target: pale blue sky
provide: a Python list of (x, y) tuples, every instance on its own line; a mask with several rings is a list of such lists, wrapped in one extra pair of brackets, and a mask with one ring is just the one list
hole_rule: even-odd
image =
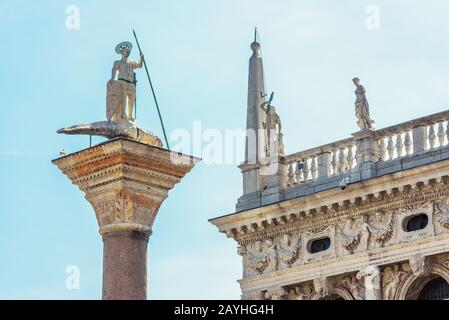
[[(449, 32), (449, 3), (445, 1), (362, 1), (358, 0), (270, 1), (58, 1), (24, 1), (0, 0), (0, 64), (2, 101), (0, 135), (0, 299), (24, 298), (101, 299), (102, 244), (94, 214), (81, 192), (50, 162), (62, 147), (71, 152), (88, 147), (88, 137), (56, 135), (56, 130), (64, 126), (103, 120), (105, 115), (105, 84), (110, 75), (115, 45), (122, 40), (132, 41), (132, 28), (136, 29), (148, 62), (168, 132), (181, 127), (191, 131), (193, 120), (200, 120), (203, 128), (243, 128), (246, 122), (246, 94), (248, 61), (253, 27), (258, 26), (262, 43), (267, 89), (276, 92), (275, 104), (282, 119), (286, 152), (290, 153), (350, 136), (356, 129), (353, 106), (354, 99), (352, 77), (358, 76), (365, 87), (376, 129), (448, 108), (449, 96), (449, 43), (446, 39)], [(242, 190), (240, 170), (234, 165), (208, 165), (200, 164), (173, 190), (159, 212), (149, 244), (149, 298), (239, 298), (239, 287), (236, 281), (241, 276), (241, 262), (234, 242), (218, 232), (207, 220), (213, 217), (233, 212), (235, 203)], [(160, 135), (160, 127), (144, 75), (142, 71), (138, 75), (138, 123)], [(65, 26), (65, 7), (73, 3), (80, 8), (80, 30), (68, 30)], [(79, 265), (81, 274), (80, 290), (66, 290), (66, 265)], [(380, 30), (368, 30), (365, 25), (367, 5), (377, 5), (380, 10)], [(138, 58), (135, 49), (131, 57)]]

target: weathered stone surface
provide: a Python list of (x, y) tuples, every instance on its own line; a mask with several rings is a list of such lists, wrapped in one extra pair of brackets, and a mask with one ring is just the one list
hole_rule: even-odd
[(147, 280), (146, 276), (147, 264), (147, 252), (148, 234), (137, 231), (123, 230), (125, 231), (112, 231), (103, 235), (103, 299), (108, 300), (140, 300), (146, 298), (147, 288)]
[(53, 161), (66, 176), (83, 191), (85, 197), (93, 207), (104, 243), (104, 266), (103, 299), (146, 299), (146, 249), (148, 238), (152, 232), (152, 226), (157, 213), (162, 203), (167, 197), (169, 191), (189, 172), (199, 159), (123, 138), (117, 138), (75, 153), (69, 154)]

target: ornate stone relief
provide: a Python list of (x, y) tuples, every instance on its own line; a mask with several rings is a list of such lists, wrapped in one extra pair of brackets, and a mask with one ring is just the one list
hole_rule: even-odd
[(392, 212), (382, 211), (384, 210), (378, 210), (370, 220), (370, 226), (369, 228), (371, 232), (372, 237), (376, 247), (382, 247), (386, 241), (390, 239), (394, 232), (394, 217)]
[(362, 217), (357, 219), (350, 218), (346, 221), (341, 229), (340, 236), (341, 244), (345, 249), (352, 254), (355, 248), (360, 247), (364, 250), (367, 250), (370, 237), (370, 227), (367, 222), (367, 216)]
[(277, 258), (277, 254), (274, 241), (271, 239), (267, 239), (264, 241), (258, 240), (253, 243), (250, 243), (244, 246), (239, 247), (238, 252), (243, 258), (244, 276), (245, 277), (251, 276), (268, 272), (272, 272), (276, 270), (278, 265)]
[(393, 300), (396, 292), (401, 281), (406, 276), (407, 272), (403, 270), (403, 266), (400, 264), (394, 264), (396, 265), (386, 267), (382, 273), (382, 292), (383, 300)]
[(362, 281), (360, 281), (361, 278), (354, 275), (352, 275), (343, 278), (340, 283), (349, 291), (354, 299), (355, 300), (364, 300), (365, 298), (365, 289), (364, 285)]
[(312, 285), (313, 284), (307, 283), (289, 289), (288, 292), (286, 299), (289, 300), (308, 300), (314, 293), (314, 289)]
[(153, 223), (155, 216), (152, 212), (153, 203), (142, 198), (134, 196), (122, 191), (115, 193), (113, 193), (109, 196), (105, 196), (87, 199), (92, 205), (97, 216), (97, 218), (100, 228), (110, 225), (122, 223), (129, 223), (138, 224), (151, 227)]
[(441, 225), (446, 228), (449, 228), (449, 198), (445, 198), (434, 202), (434, 212), (436, 220)]
[[(411, 241), (435, 235), (432, 216), (443, 226), (448, 204), (447, 200), (443, 199), (407, 205), (397, 209), (376, 209), (372, 214), (355, 217), (349, 216), (341, 222), (337, 221), (330, 225), (298, 232), (288, 228), (290, 221), (278, 225), (289, 231), (270, 237), (248, 241), (241, 245), (239, 252), (243, 258), (244, 277), (248, 277), (291, 268), (306, 264), (342, 256), (345, 252), (351, 254), (398, 243)], [(427, 214), (429, 218), (428, 226), (421, 230), (407, 232), (404, 228), (404, 224), (409, 218), (422, 213)], [(309, 247), (312, 242), (323, 237), (329, 237), (330, 245), (328, 249), (312, 253)], [(120, 212), (127, 212), (127, 203), (120, 203)], [(388, 277), (391, 269), (387, 269)], [(248, 232), (256, 232), (255, 229)], [(415, 262), (412, 258), (411, 263)], [(394, 278), (390, 280), (394, 282)]]
[(283, 234), (278, 241), (276, 245), (277, 249), (278, 257), (278, 263), (279, 269), (292, 267), (299, 259), (299, 257), (301, 246), (300, 238), (297, 236), (293, 236), (289, 234)]
[(300, 254), (301, 244), (299, 236), (296, 236), (288, 234), (284, 234), (273, 240), (271, 238), (263, 240), (257, 240), (254, 242), (243, 245), (238, 248), (238, 252), (243, 258), (244, 277), (271, 272), (278, 270), (289, 268), (298, 264)]

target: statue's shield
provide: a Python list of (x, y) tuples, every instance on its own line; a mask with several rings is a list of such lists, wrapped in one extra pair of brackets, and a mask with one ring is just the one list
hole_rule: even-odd
[(124, 118), (124, 108), (122, 100), (122, 96), (123, 92), (119, 81), (114, 80), (110, 80), (107, 84), (107, 97), (106, 101), (107, 105), (106, 114), (108, 122), (112, 119), (119, 120)]

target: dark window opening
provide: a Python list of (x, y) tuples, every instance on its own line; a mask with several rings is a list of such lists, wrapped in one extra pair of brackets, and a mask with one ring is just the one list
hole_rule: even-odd
[(405, 228), (407, 232), (415, 231), (423, 229), (427, 226), (428, 222), (428, 216), (425, 214), (420, 214), (415, 216), (414, 216), (408, 220), (406, 224), (406, 228)]
[(324, 237), (326, 238), (316, 239), (318, 240), (313, 240), (310, 245), (310, 250), (308, 250), (312, 253), (315, 253), (327, 250), (330, 246), (330, 242), (331, 242), (329, 237)]
[(442, 300), (449, 299), (449, 285), (444, 278), (440, 277), (436, 278), (437, 279), (432, 280), (426, 284), (420, 293), (418, 300)]

